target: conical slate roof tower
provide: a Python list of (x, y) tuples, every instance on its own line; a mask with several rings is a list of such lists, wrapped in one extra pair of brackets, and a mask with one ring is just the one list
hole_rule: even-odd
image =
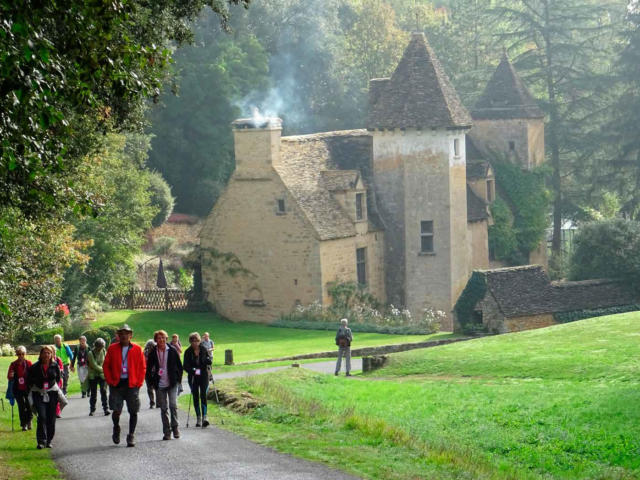
[(396, 69), (390, 78), (370, 80), (370, 100), (367, 127), (373, 129), (415, 128), (467, 128), (471, 126), (472, 121), (468, 112), (462, 104), (455, 90), (423, 33), (413, 33), (411, 39)]
[(482, 95), (472, 111), (472, 119), (500, 119), (529, 118), (543, 118), (544, 114), (538, 106), (512, 65), (505, 52), (501, 61), (487, 85)]

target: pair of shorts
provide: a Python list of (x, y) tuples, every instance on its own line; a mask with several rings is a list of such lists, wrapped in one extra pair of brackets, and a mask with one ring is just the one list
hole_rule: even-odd
[(121, 412), (126, 401), (128, 414), (137, 413), (140, 409), (139, 392), (139, 387), (129, 387), (128, 383), (128, 379), (123, 379), (116, 387), (109, 385), (109, 406), (112, 411)]

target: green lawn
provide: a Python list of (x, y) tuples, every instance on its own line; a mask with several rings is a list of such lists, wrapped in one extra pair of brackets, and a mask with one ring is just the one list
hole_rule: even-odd
[[(195, 330), (201, 333), (208, 330), (216, 345), (216, 353), (214, 357), (214, 365), (224, 365), (224, 349), (232, 349), (235, 363), (244, 362), (332, 350), (336, 348), (334, 342), (334, 332), (270, 327), (254, 323), (235, 323), (224, 320), (212, 313), (162, 312), (140, 312), (123, 310), (103, 313), (96, 322), (94, 326), (107, 325), (121, 325), (127, 322), (134, 331), (134, 341), (142, 345), (153, 336), (153, 332), (159, 329), (165, 329), (170, 335), (175, 333), (179, 335), (184, 348), (188, 347), (188, 335)], [(449, 332), (433, 335), (390, 335), (371, 333), (355, 333), (354, 347), (361, 347), (422, 341), (432, 338), (447, 338), (453, 336)]]
[[(36, 419), (33, 420), (33, 430), (22, 433), (16, 405), (14, 409), (14, 426), (15, 432), (11, 432), (11, 407), (5, 396), (7, 389), (7, 373), (9, 365), (17, 357), (0, 357), (0, 393), (4, 403), (4, 409), (0, 408), (0, 479), (28, 479), (41, 480), (58, 479), (62, 478), (58, 472), (50, 456), (50, 449), (36, 450)], [(72, 374), (72, 381), (69, 386), (69, 391), (75, 393), (80, 390), (76, 375)], [(27, 357), (33, 362), (37, 361), (37, 355)]]
[(330, 377), (293, 369), (269, 375), (219, 382), (223, 387), (248, 390), (267, 404), (245, 418), (224, 412), (226, 427), (283, 451), (325, 462), (366, 478), (395, 479), (511, 478), (606, 479), (640, 478), (640, 312), (586, 320), (534, 331), (485, 338), (429, 349), (394, 354), (390, 366), (374, 375), (349, 379)]

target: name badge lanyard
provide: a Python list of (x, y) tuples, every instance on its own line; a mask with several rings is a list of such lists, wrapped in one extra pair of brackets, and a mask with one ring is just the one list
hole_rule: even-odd
[(130, 345), (125, 353), (124, 357), (122, 361), (122, 373), (127, 373), (128, 371), (128, 369), (125, 365), (127, 361), (128, 355), (131, 348), (131, 345)]
[(167, 351), (165, 346), (165, 350), (162, 354), (162, 357), (161, 357), (159, 348), (157, 351), (157, 355), (159, 363), (159, 370), (158, 374), (162, 376), (163, 375), (164, 365), (165, 365), (164, 360), (165, 360)]

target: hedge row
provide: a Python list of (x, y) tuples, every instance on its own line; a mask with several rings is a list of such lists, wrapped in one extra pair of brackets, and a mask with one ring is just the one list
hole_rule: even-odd
[(588, 318), (623, 313), (640, 310), (640, 304), (633, 304), (631, 305), (627, 305), (596, 309), (590, 309), (556, 313), (553, 314), (554, 321), (558, 323), (567, 323)]
[[(354, 332), (405, 335), (425, 335), (433, 333), (424, 328), (416, 326), (389, 326), (359, 323), (350, 323), (349, 328)], [(339, 326), (339, 322), (296, 321), (280, 320), (276, 320), (268, 325), (272, 327), (283, 328), (291, 328), (311, 330), (321, 330), (336, 331)]]

